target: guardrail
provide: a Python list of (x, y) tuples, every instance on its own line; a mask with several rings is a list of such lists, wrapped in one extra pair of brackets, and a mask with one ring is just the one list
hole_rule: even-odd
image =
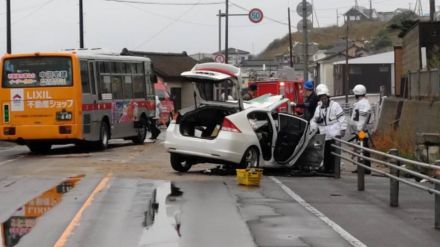
[[(421, 190), (431, 193), (435, 195), (435, 228), (440, 230), (440, 160), (436, 161), (434, 165), (407, 159), (398, 156), (399, 153), (397, 149), (392, 149), (387, 153), (368, 148), (352, 143), (336, 138), (334, 138), (336, 144), (331, 145), (334, 149), (332, 155), (349, 162), (357, 166), (357, 187), (358, 191), (365, 191), (365, 169), (378, 173), (390, 178), (390, 199), (389, 203), (391, 207), (398, 207), (399, 203), (399, 183), (401, 182)], [(420, 184), (401, 177), (402, 173), (411, 174), (411, 175), (431, 182), (434, 185), (431, 187)], [(426, 168), (431, 170), (434, 177), (423, 174), (409, 169), (401, 165), (405, 165), (403, 164)], [(368, 161), (384, 165), (389, 168), (389, 172), (364, 165), (364, 161)], [(340, 171), (339, 162), (336, 162), (335, 172), (334, 177), (339, 178), (340, 176)], [(373, 154), (376, 158), (365, 156), (366, 152)], [(348, 154), (351, 158), (347, 157)]]

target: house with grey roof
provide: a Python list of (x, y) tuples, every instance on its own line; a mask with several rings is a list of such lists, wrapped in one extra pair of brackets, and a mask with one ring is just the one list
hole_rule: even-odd
[[(394, 94), (395, 86), (395, 77), (394, 70), (395, 72), (394, 51), (390, 52), (381, 53), (369, 56), (350, 59), (348, 61), (348, 86), (350, 90), (357, 84), (363, 84), (367, 89), (367, 93), (379, 93), (383, 87), (387, 94)], [(334, 62), (334, 95), (345, 95), (343, 83), (346, 66), (346, 60), (342, 61)]]
[(375, 9), (371, 9), (360, 6), (354, 6), (345, 13), (344, 16), (348, 17), (348, 20), (351, 21), (357, 21), (376, 20), (378, 17), (378, 15)]
[[(250, 52), (242, 50), (235, 48), (228, 48), (228, 63), (236, 66), (240, 65), (243, 61), (248, 60), (251, 54), (250, 53)], [(225, 54), (225, 50), (221, 50), (223, 51), (219, 51), (212, 54), (213, 56), (214, 57), (218, 55), (223, 55)]]

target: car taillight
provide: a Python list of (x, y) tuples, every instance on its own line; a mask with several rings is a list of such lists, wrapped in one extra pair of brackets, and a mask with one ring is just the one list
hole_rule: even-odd
[(240, 129), (237, 128), (229, 119), (225, 118), (224, 119), (222, 125), (222, 126), (221, 130), (230, 132), (241, 133)]

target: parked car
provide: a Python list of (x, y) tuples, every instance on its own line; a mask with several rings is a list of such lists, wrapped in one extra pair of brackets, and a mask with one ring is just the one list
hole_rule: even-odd
[(229, 164), (238, 167), (292, 167), (298, 164), (316, 170), (320, 165), (323, 157), (324, 145), (324, 135), (316, 135), (310, 132), (308, 122), (287, 112), (278, 112), (279, 106), (290, 101), (281, 95), (274, 96), (267, 94), (249, 101), (243, 102), (240, 95), (240, 86), (241, 82), (240, 69), (227, 64), (207, 63), (196, 65), (191, 71), (183, 72), (182, 76), (189, 78), (194, 81), (195, 97), (195, 106), (178, 111), (176, 120), (172, 120), (166, 132), (165, 146), (170, 155), (170, 161), (173, 169), (180, 172), (186, 172), (194, 165), (198, 163), (204, 163)]
[(173, 116), (174, 110), (174, 103), (170, 95), (169, 90), (167, 86), (163, 81), (159, 80), (158, 82), (154, 84), (155, 92), (156, 96), (158, 97), (159, 103), (159, 104), (156, 110), (158, 110), (159, 114), (159, 119), (158, 124), (161, 125), (168, 125), (170, 122)]

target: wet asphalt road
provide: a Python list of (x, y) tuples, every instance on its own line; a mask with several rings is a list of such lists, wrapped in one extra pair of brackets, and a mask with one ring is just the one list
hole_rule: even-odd
[[(30, 155), (25, 147), (9, 147), (0, 149), (0, 219), (2, 223), (2, 233), (6, 230), (14, 234), (33, 229), (21, 238), (16, 246), (203, 246), (409, 246), (440, 246), (440, 232), (433, 229), (433, 196), (402, 186), (401, 205), (398, 209), (388, 208), (388, 180), (374, 176), (367, 177), (366, 192), (356, 192), (356, 182), (352, 174), (344, 174), (340, 180), (323, 177), (290, 177), (276, 171), (270, 171), (264, 176), (260, 187), (237, 186), (234, 176), (210, 176), (197, 172), (186, 174), (177, 174), (170, 170), (166, 154), (159, 143), (135, 146), (117, 142), (109, 151), (96, 153), (83, 153), (71, 147), (62, 147), (49, 155)], [(67, 187), (63, 181), (74, 175), (83, 175), (75, 186)], [(31, 217), (23, 221), (26, 215), (37, 215), (43, 212), (47, 212), (35, 220)], [(46, 199), (54, 193), (58, 195), (51, 201)], [(3, 242), (9, 237), (2, 234)]]

